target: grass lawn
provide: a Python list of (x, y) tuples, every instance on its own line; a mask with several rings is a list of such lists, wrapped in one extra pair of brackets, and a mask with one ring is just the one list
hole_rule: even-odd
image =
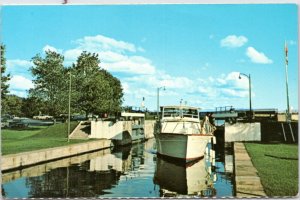
[[(47, 148), (62, 146), (70, 144), (79, 143), (87, 140), (71, 140), (67, 144), (67, 123), (57, 124), (50, 126), (36, 126), (30, 127), (23, 129), (17, 130), (19, 129), (1, 129), (1, 136), (2, 142), (1, 146), (2, 150), (2, 155), (12, 154), (17, 153)], [(71, 122), (71, 130), (75, 129), (78, 123), (76, 122)]]
[(251, 157), (253, 163), (257, 170), (262, 182), (264, 188), (267, 195), (271, 197), (280, 196), (296, 196), (298, 193), (298, 189), (299, 185), (298, 180), (298, 144), (266, 144), (250, 143), (246, 143), (245, 145), (248, 152)]

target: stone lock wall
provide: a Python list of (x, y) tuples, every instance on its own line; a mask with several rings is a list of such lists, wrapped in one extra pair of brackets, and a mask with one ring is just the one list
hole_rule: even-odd
[(98, 140), (96, 141), (88, 142), (59, 147), (44, 149), (36, 151), (27, 152), (21, 153), (2, 156), (1, 161), (1, 170), (7, 170), (36, 164), (53, 160), (80, 154), (87, 152), (98, 150), (110, 147), (111, 145), (111, 141), (109, 140)]

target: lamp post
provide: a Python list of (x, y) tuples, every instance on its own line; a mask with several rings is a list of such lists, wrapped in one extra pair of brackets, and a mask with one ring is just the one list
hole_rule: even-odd
[(159, 122), (159, 93), (160, 89), (161, 89), (165, 90), (165, 86), (161, 87), (158, 87), (157, 90), (157, 119)]
[(68, 106), (68, 135), (67, 140), (69, 143), (70, 128), (70, 116), (71, 110), (70, 112), (71, 108), (71, 70), (69, 73), (69, 97), (68, 101), (69, 99)]
[(249, 119), (252, 120), (252, 116), (253, 118), (252, 113), (252, 107), (251, 92), (251, 77), (249, 73), (249, 75), (242, 73), (239, 74), (239, 79), (241, 79), (241, 75), (247, 77), (249, 82), (249, 113), (250, 111), (249, 115)]
[(285, 49), (284, 47), (285, 55), (285, 73), (286, 85), (286, 89), (287, 105), (287, 112), (286, 112), (287, 114), (286, 121), (289, 122), (291, 121), (291, 115), (290, 111), (289, 98), (288, 83), (288, 47), (286, 41), (285, 42)]

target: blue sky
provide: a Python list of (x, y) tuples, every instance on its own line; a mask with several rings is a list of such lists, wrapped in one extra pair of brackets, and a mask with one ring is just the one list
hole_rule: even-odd
[(101, 60), (101, 67), (106, 69), (121, 80), (124, 91), (124, 105), (135, 106), (140, 106), (143, 97), (145, 97), (145, 106), (151, 110), (156, 110), (156, 87), (166, 86), (166, 90), (160, 92), (160, 105), (178, 104), (182, 98), (189, 105), (197, 106), (203, 109), (214, 109), (215, 107), (232, 105), (237, 108), (249, 108), (248, 83), (247, 78), (238, 79), (239, 73), (251, 74), (252, 88), (252, 108), (277, 108), (281, 110), (286, 109), (285, 73), (284, 56), (284, 42), (287, 41), (289, 52), (289, 64), (288, 68), (290, 103), (293, 109), (298, 109), (298, 13), (297, 6), (292, 4), (262, 5), (152, 5), (76, 6), (2, 6), (2, 43), (6, 44), (7, 72), (11, 73), (10, 89), (11, 93), (26, 97), (28, 88), (33, 87), (31, 74), (28, 70), (32, 65), (30, 60), (38, 53), (44, 55), (45, 50), (49, 49), (59, 52), (65, 56), (65, 66), (69, 66), (83, 50), (98, 53)]

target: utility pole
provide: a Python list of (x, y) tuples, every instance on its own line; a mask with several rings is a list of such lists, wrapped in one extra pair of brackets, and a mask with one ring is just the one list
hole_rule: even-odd
[(289, 98), (288, 83), (288, 47), (286, 41), (285, 42), (285, 49), (284, 47), (285, 55), (285, 70), (286, 86), (286, 90), (287, 106), (287, 112), (286, 121), (289, 122), (291, 121), (290, 107), (289, 102)]
[(69, 78), (69, 95), (68, 110), (68, 135), (67, 140), (69, 143), (70, 128), (70, 120), (71, 110), (70, 112), (71, 106), (71, 70), (69, 73), (70, 77)]

